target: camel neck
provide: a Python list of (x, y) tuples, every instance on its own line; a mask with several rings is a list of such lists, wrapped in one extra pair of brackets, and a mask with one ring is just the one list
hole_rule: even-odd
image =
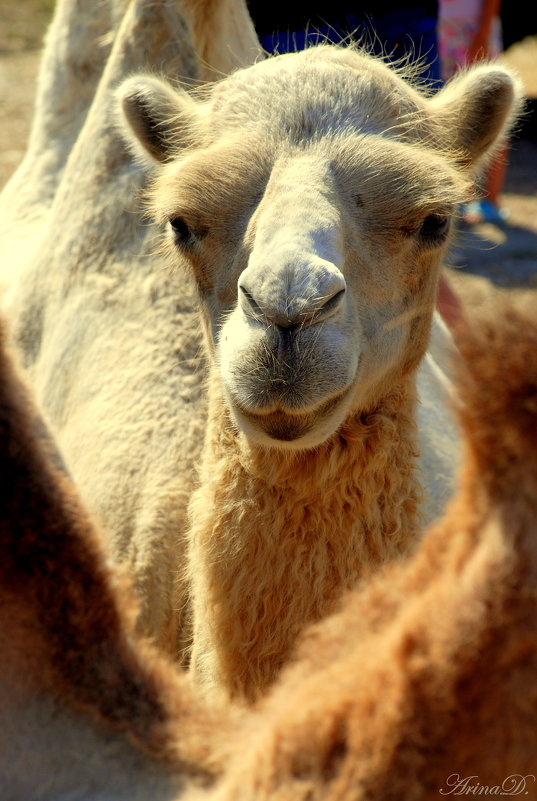
[(416, 456), (413, 391), (411, 382), (405, 381), (371, 412), (346, 422), (336, 437), (315, 451), (293, 454), (247, 446), (232, 424), (221, 398), (210, 398), (210, 419), (199, 490), (194, 493), (190, 508), (191, 522), (189, 568), (192, 591), (194, 625), (193, 670), (203, 683), (229, 695), (254, 699), (272, 681), (289, 656), (296, 637), (305, 624), (330, 613), (338, 599), (368, 571), (407, 552), (416, 540), (419, 493), (414, 467)]

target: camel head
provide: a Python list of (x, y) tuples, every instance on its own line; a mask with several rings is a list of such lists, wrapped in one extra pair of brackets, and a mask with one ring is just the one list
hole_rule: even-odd
[(119, 88), (126, 138), (157, 167), (150, 202), (155, 219), (162, 225), (173, 261), (188, 263), (197, 283), (213, 367), (219, 376), (232, 417), (252, 442), (276, 448), (311, 448), (329, 439), (350, 415), (372, 410), (393, 386), (416, 368), (427, 347), (439, 271), (458, 204), (468, 196), (473, 172), (487, 158), (511, 122), (517, 83), (503, 68), (487, 65), (463, 73), (436, 95), (417, 89), (412, 82), (380, 61), (355, 49), (326, 46), (264, 60), (192, 95), (154, 77), (133, 76)]

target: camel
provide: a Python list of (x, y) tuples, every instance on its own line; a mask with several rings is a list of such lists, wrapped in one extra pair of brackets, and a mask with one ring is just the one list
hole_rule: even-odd
[[(130, 565), (142, 603), (141, 627), (177, 658), (183, 651), (185, 588), (178, 580), (186, 506), (195, 478), (194, 466), (202, 444), (204, 422), (203, 365), (199, 350), (194, 290), (188, 277), (168, 276), (154, 256), (154, 230), (140, 223), (135, 197), (147, 178), (143, 170), (135, 167), (116, 134), (113, 109), (116, 83), (137, 68), (158, 68), (161, 74), (197, 82), (241, 64), (249, 49), (260, 50), (243, 2), (100, 2), (59, 0), (48, 35), (39, 80), (36, 108), (27, 156), (2, 194), (2, 265), (9, 268), (4, 276), (4, 308), (38, 403), (57, 442), (66, 465), (88, 505), (110, 531), (110, 550), (116, 561)], [(195, 53), (193, 29), (200, 29), (200, 14), (207, 45)]]
[(464, 428), (465, 454), (459, 489), (444, 518), (431, 528), (410, 560), (386, 567), (370, 583), (342, 600), (340, 611), (306, 631), (292, 662), (267, 698), (254, 709), (219, 708), (200, 697), (186, 675), (133, 631), (135, 609), (126, 578), (105, 559), (102, 537), (43, 436), (43, 422), (5, 352), (4, 335), (0, 336), (0, 410), (2, 491), (0, 497), (0, 795), (3, 801), (40, 801), (67, 798), (168, 801), (238, 801), (242, 799), (311, 799), (427, 801), (449, 794), (512, 794), (537, 799), (535, 733), (537, 726), (537, 587), (534, 538), (537, 532), (537, 326), (504, 310), (462, 337), (461, 416)]
[(208, 427), (198, 488), (191, 503), (189, 570), (193, 610), (192, 668), (206, 687), (251, 700), (265, 691), (287, 659), (303, 624), (326, 616), (342, 594), (373, 568), (410, 552), (420, 529), (415, 422), (416, 371), (427, 350), (440, 268), (449, 237), (451, 216), (467, 193), (470, 173), (493, 149), (510, 124), (517, 101), (516, 81), (505, 71), (491, 65), (468, 73), (431, 99), (378, 60), (354, 48), (323, 46), (258, 62), (205, 89), (200, 100), (153, 77), (131, 76), (119, 90), (129, 137), (157, 166), (149, 204), (154, 219), (162, 225), (173, 267), (187, 262), (198, 287), (209, 369)]
[[(114, 560), (129, 567), (141, 602), (140, 629), (178, 660), (189, 651), (188, 584), (184, 576), (188, 502), (196, 484), (207, 418), (205, 383), (207, 378), (196, 285), (187, 268), (169, 271), (160, 253), (160, 227), (141, 218), (142, 208), (137, 199), (147, 184), (150, 169), (136, 165), (117, 137), (114, 110), (118, 85), (132, 73), (147, 70), (191, 87), (262, 57), (243, 0), (176, 0), (91, 3), (87, 0), (60, 0), (48, 35), (39, 82), (36, 110), (27, 157), (0, 197), (3, 301), (14, 338), (39, 406), (86, 505), (109, 533), (107, 545)], [(449, 334), (435, 314), (430, 346), (418, 370), (418, 432), (424, 495), (422, 508), (425, 521), (439, 515), (452, 489), (458, 446), (456, 428), (449, 407), (450, 384), (445, 372), (446, 353), (451, 347)]]

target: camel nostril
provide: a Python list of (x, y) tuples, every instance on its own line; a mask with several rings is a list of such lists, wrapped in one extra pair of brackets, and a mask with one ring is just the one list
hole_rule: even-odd
[(268, 287), (262, 281), (252, 289), (250, 282), (242, 279), (238, 282), (238, 301), (243, 313), (251, 319), (281, 328), (290, 329), (313, 325), (335, 315), (341, 307), (346, 294), (346, 284), (342, 274), (328, 276), (311, 289), (304, 287), (303, 283), (295, 282), (295, 285), (278, 281), (268, 282)]
[(343, 301), (346, 292), (346, 288), (342, 288), (334, 293), (332, 296), (325, 300), (316, 313), (319, 316), (325, 317), (337, 311)]
[(265, 316), (261, 308), (254, 298), (251, 292), (243, 285), (239, 283), (238, 287), (240, 292), (240, 301), (243, 308), (249, 313), (260, 317)]

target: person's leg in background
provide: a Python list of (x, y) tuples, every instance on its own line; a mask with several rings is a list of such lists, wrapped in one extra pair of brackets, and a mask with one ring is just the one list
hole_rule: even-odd
[[(500, 0), (440, 0), (438, 33), (440, 58), (443, 80), (449, 80), (459, 69), (482, 60), (491, 60), (502, 52), (500, 14)], [(476, 224), (482, 222), (503, 223), (509, 214), (501, 206), (500, 199), (507, 159), (507, 146), (499, 151), (484, 175), (481, 186), (481, 197), (461, 208), (461, 219), (468, 224)]]

